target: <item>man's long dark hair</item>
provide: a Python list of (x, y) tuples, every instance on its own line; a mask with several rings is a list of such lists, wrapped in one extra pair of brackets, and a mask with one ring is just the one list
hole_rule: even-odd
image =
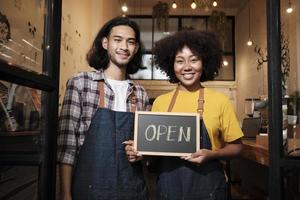
[(108, 67), (109, 61), (110, 60), (108, 54), (107, 55), (107, 50), (102, 47), (102, 41), (104, 37), (108, 37), (109, 33), (110, 33), (113, 27), (121, 25), (129, 26), (130, 27), (134, 30), (136, 42), (139, 46), (137, 53), (133, 56), (132, 60), (128, 63), (126, 73), (129, 74), (133, 74), (137, 72), (141, 67), (142, 57), (142, 47), (143, 49), (140, 39), (140, 30), (138, 25), (133, 21), (126, 17), (116, 17), (107, 22), (100, 30), (97, 35), (93, 43), (91, 48), (87, 54), (87, 60), (90, 66), (98, 70), (101, 69), (105, 69)]

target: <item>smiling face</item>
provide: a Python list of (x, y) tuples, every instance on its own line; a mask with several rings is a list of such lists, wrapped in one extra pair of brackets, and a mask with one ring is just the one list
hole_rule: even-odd
[(136, 41), (135, 34), (134, 30), (130, 27), (125, 25), (120, 25), (112, 28), (108, 36), (103, 39), (102, 44), (103, 48), (107, 50), (108, 55), (110, 59), (108, 68), (109, 67), (113, 65), (113, 66), (122, 67), (126, 67), (127, 65), (136, 53), (139, 47), (138, 43)]
[(202, 62), (200, 58), (196, 55), (186, 46), (185, 46), (180, 50), (178, 51), (175, 57), (174, 62), (174, 71), (177, 78), (180, 82), (180, 88), (181, 90), (194, 91), (200, 88), (201, 87), (200, 83), (200, 79), (202, 74)]

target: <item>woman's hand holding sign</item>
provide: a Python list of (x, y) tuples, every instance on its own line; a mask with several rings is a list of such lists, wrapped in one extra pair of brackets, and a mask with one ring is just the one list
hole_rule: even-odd
[(181, 157), (181, 158), (186, 160), (197, 164), (201, 164), (213, 158), (214, 156), (214, 152), (210, 150), (206, 149), (202, 149), (198, 150), (198, 151), (194, 153), (189, 156), (185, 156)]

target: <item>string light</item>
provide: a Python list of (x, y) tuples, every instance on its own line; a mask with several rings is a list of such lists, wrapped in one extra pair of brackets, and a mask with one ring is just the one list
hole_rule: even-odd
[(173, 9), (176, 9), (177, 7), (177, 5), (175, 1), (173, 1), (172, 6)]
[(213, 5), (215, 8), (218, 4), (216, 0), (213, 1)]
[(293, 12), (293, 8), (290, 0), (289, 0), (287, 9), (286, 10), (287, 13), (289, 14)]
[(194, 0), (193, 1), (191, 4), (191, 8), (193, 9), (196, 9), (197, 5)]

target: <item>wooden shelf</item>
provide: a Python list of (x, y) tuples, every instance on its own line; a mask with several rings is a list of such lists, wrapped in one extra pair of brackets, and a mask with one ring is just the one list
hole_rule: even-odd
[(40, 138), (39, 131), (24, 131), (20, 132), (1, 132), (0, 135), (0, 152), (3, 153), (34, 153), (39, 152), (40, 146)]
[(0, 132), (0, 137), (5, 136), (25, 136), (32, 135), (30, 136), (37, 135), (38, 135), (40, 131), (17, 131), (13, 132)]
[(242, 142), (243, 142), (243, 146), (242, 157), (253, 161), (258, 163), (262, 165), (268, 166), (269, 164), (269, 152), (267, 147), (260, 145), (257, 144), (255, 139), (243, 139)]

